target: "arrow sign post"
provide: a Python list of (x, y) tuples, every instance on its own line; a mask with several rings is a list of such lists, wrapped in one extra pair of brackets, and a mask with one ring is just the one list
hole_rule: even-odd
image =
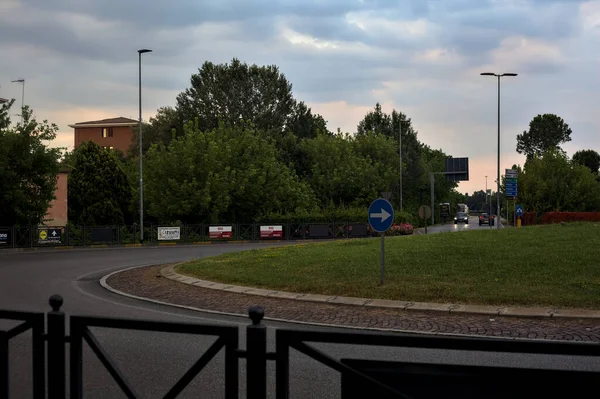
[(384, 233), (392, 226), (394, 219), (394, 211), (390, 202), (382, 198), (378, 198), (372, 202), (368, 210), (368, 217), (369, 223), (373, 230), (380, 233), (381, 241), (381, 253), (380, 258), (381, 262), (380, 269), (380, 284), (383, 285), (384, 281), (385, 264), (384, 257)]

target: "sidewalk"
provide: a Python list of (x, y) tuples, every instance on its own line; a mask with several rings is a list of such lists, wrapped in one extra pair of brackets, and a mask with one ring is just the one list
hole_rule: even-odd
[(476, 335), (557, 340), (600, 341), (600, 312), (587, 310), (566, 310), (539, 308), (525, 308), (426, 303), (323, 296), (266, 290), (213, 283), (179, 275), (173, 271), (173, 265), (129, 269), (106, 276), (100, 281), (104, 287), (116, 293), (147, 301), (195, 310), (246, 316), (249, 306), (259, 305), (265, 308), (265, 320), (277, 320), (319, 325), (393, 331), (405, 331), (443, 334)]

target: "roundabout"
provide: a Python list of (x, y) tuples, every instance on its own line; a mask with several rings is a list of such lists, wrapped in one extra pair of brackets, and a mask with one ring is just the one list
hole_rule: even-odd
[[(538, 319), (481, 315), (459, 315), (380, 308), (369, 309), (355, 305), (287, 300), (283, 298), (265, 297), (192, 286), (163, 277), (156, 277), (164, 266), (225, 253), (256, 248), (253, 244), (233, 245), (229, 244), (200, 247), (113, 248), (5, 254), (0, 255), (0, 302), (3, 309), (27, 311), (49, 311), (48, 297), (59, 293), (64, 299), (62, 310), (67, 314), (145, 320), (239, 326), (243, 343), (248, 319), (248, 307), (256, 305), (264, 306), (270, 349), (274, 348), (274, 333), (280, 329), (323, 331), (363, 331), (367, 329), (395, 330), (398, 334), (407, 331), (442, 335), (455, 334), (533, 338), (559, 340), (600, 341), (600, 327), (598, 321), (589, 318), (571, 319), (546, 318)], [(166, 391), (212, 342), (209, 338), (123, 330), (94, 329), (95, 336), (124, 372), (141, 397), (161, 397)], [(576, 362), (550, 357), (542, 360), (482, 352), (427, 351), (414, 348), (395, 348), (356, 346), (350, 348), (333, 344), (321, 344), (318, 348), (337, 358), (352, 356), (458, 363), (520, 365), (525, 364), (595, 370), (599, 366), (591, 359)], [(289, 389), (293, 397), (314, 397), (339, 398), (339, 374), (296, 352), (290, 354), (290, 364), (294, 374)], [(26, 335), (11, 339), (11, 363), (11, 396), (22, 398), (31, 398), (29, 370), (31, 366), (30, 347)], [(84, 350), (84, 388), (87, 398), (121, 397), (111, 377), (86, 346)], [(179, 397), (222, 397), (224, 358), (218, 357), (191, 384)], [(109, 291), (100, 284), (103, 279), (113, 288), (131, 295), (125, 296)], [(270, 392), (274, 391), (274, 378), (269, 378), (267, 385)], [(179, 292), (178, 301), (173, 300), (173, 292)]]

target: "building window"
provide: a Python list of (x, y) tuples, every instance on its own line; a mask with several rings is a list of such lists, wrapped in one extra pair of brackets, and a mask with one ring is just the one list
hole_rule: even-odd
[(102, 137), (105, 138), (109, 137), (113, 137), (113, 128), (111, 127), (107, 128), (102, 128)]

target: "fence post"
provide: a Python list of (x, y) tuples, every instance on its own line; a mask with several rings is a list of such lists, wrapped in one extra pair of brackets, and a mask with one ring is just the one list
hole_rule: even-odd
[(262, 399), (266, 398), (267, 376), (267, 361), (266, 357), (267, 343), (266, 326), (261, 322), (264, 316), (264, 308), (257, 306), (249, 307), (249, 316), (252, 320), (252, 324), (247, 326), (246, 336), (247, 356), (247, 397), (251, 399)]
[(0, 397), (5, 398), (9, 398), (10, 391), (9, 386), (9, 339), (7, 331), (0, 331)]
[(48, 399), (65, 399), (65, 382), (66, 378), (65, 355), (65, 315), (60, 309), (63, 303), (63, 298), (59, 295), (52, 295), (49, 299), (49, 303), (53, 310), (47, 314), (48, 336)]

